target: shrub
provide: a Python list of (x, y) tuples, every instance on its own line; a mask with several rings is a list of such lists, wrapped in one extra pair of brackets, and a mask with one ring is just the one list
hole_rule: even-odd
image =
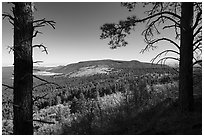
[(2, 120), (2, 134), (5, 135), (9, 135), (13, 134), (13, 120)]

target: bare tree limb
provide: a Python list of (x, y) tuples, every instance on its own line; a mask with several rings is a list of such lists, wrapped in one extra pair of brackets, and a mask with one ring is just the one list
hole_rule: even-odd
[(180, 17), (179, 15), (172, 12), (165, 11), (163, 12), (157, 13), (155, 14), (142, 19), (138, 20), (139, 22), (143, 22), (151, 18), (161, 15), (165, 15), (165, 14), (174, 16), (175, 17), (179, 19), (181, 19), (181, 15)]
[(148, 48), (153, 46), (153, 44), (154, 44), (161, 41), (167, 41), (171, 43), (179, 49), (180, 49), (180, 48), (178, 44), (172, 40), (168, 38), (158, 38), (160, 39), (156, 39), (151, 41), (147, 41), (147, 45), (143, 50), (142, 48), (141, 53), (145, 53), (143, 52), (146, 51)]
[(34, 120), (29, 120), (26, 122), (34, 122), (32, 121), (39, 122), (49, 124), (57, 124), (55, 122), (51, 122), (43, 120), (42, 120), (32, 119)]
[[(160, 33), (156, 27), (155, 25), (157, 21), (158, 23), (160, 20), (167, 19), (173, 22), (174, 22), (177, 27), (180, 27), (180, 23), (172, 18), (167, 16), (161, 15), (155, 20), (151, 21), (150, 25), (149, 23), (148, 26), (142, 33), (145, 37), (146, 41), (149, 41), (148, 36), (153, 36), (153, 31), (152, 33), (153, 28), (154, 26), (154, 28), (159, 35)], [(177, 36), (177, 33), (176, 34)]]
[(202, 66), (202, 60), (196, 60), (193, 64), (193, 65), (200, 64), (198, 65)]
[(5, 12), (2, 14), (3, 18), (3, 19), (8, 18), (13, 21), (16, 19), (10, 14)]
[(52, 84), (54, 83), (49, 83), (51, 82), (47, 83), (42, 83), (35, 86), (32, 88), (34, 89), (38, 87), (46, 85)]
[(175, 25), (177, 24), (173, 24), (173, 25), (164, 26), (163, 29), (165, 29), (175, 27), (175, 26), (178, 27), (178, 26)]
[(47, 81), (47, 80), (41, 78), (35, 75), (33, 75), (33, 77), (44, 82), (48, 84), (52, 84), (57, 86), (57, 87), (61, 88), (61, 86), (56, 83)]
[(201, 38), (197, 40), (193, 43), (193, 47), (194, 46), (199, 43), (202, 42), (202, 38)]
[(160, 17), (168, 19), (175, 23), (178, 27), (181, 27), (179, 22), (168, 16), (161, 15), (163, 16)]
[(3, 84), (1, 85), (8, 88), (6, 89), (13, 89), (15, 88), (6, 84), (1, 83)]
[(178, 25), (174, 24), (172, 25), (164, 26), (163, 29), (168, 29), (174, 27), (176, 35), (176, 39), (178, 39), (180, 35), (178, 31), (178, 28), (180, 28)]
[(43, 61), (35, 61), (32, 63), (43, 63)]
[(42, 34), (42, 32), (41, 32), (37, 30), (36, 32), (35, 30), (35, 34), (31, 37), (33, 38), (37, 36), (37, 34)]
[(40, 45), (34, 45), (32, 46), (33, 48), (38, 47), (38, 48), (42, 48), (45, 49), (41, 51), (44, 52), (47, 54), (48, 54), (47, 47), (46, 47), (42, 44), (38, 44)]
[[(3, 15), (2, 13), (3, 19), (8, 18), (9, 23), (13, 25), (14, 26), (15, 26), (14, 22), (15, 18), (13, 17), (8, 13), (4, 13)], [(16, 25), (16, 27), (17, 27), (17, 26)]]
[(194, 2), (194, 6), (195, 6), (201, 11), (202, 11), (201, 7), (202, 9), (202, 2)]
[(171, 60), (181, 61), (177, 58), (173, 57), (165, 57), (163, 58), (159, 60), (158, 60), (156, 64), (159, 64), (159, 62), (163, 63), (161, 62), (164, 61), (163, 65), (164, 63), (165, 65), (165, 61), (168, 59), (173, 59)]
[(34, 19), (33, 23), (43, 22), (42, 21), (46, 20), (44, 17), (43, 19), (35, 20)]
[(3, 101), (2, 104), (12, 104), (14, 108), (15, 107), (21, 109), (23, 108), (18, 105), (14, 104), (14, 102), (10, 100), (7, 101)]
[(34, 97), (33, 102), (34, 102), (40, 99), (45, 99), (45, 95), (46, 96), (49, 94), (47, 93), (42, 96), (38, 96)]
[(51, 26), (54, 30), (55, 28), (55, 23), (57, 22), (53, 21), (48, 21), (44, 18), (42, 19), (33, 21), (33, 23), (35, 23), (37, 24), (33, 26), (35, 27), (33, 28), (42, 27), (46, 25), (48, 25)]
[(174, 50), (167, 50), (163, 51), (156, 55), (150, 62), (152, 62), (152, 63), (159, 57), (163, 54), (165, 54), (165, 55), (170, 52), (175, 53), (179, 55), (179, 52), (178, 52)]
[[(193, 52), (197, 50), (198, 49), (202, 48), (203, 47), (199, 45), (202, 45), (200, 41), (197, 46), (193, 49)], [(202, 51), (201, 50), (201, 52), (202, 52)]]
[(194, 38), (198, 33), (202, 32), (201, 29), (202, 31), (202, 26), (200, 26), (196, 31), (193, 36)]
[(198, 23), (202, 18), (201, 19), (202, 15), (201, 17), (202, 13), (203, 12), (199, 12), (197, 15), (195, 23), (192, 28), (193, 29), (195, 29), (197, 27)]

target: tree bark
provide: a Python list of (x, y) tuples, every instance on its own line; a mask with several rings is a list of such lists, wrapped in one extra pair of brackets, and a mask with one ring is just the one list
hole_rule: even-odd
[(33, 121), (32, 123), (33, 115), (33, 107), (32, 96), (33, 76), (32, 77), (33, 72), (32, 48), (33, 26), (33, 18), (32, 3), (30, 2), (18, 2), (13, 4), (15, 5), (14, 10), (14, 12), (13, 10), (15, 20), (14, 21), (14, 107), (13, 105), (14, 111), (14, 118), (13, 122), (14, 126), (13, 129), (13, 133), (17, 135), (24, 135), (33, 134)]
[(179, 98), (181, 110), (182, 112), (187, 111), (192, 111), (193, 109), (194, 100), (193, 97), (193, 31), (192, 27), (193, 23), (193, 3), (191, 2), (183, 2), (181, 6), (181, 36), (180, 51), (180, 55), (179, 74)]

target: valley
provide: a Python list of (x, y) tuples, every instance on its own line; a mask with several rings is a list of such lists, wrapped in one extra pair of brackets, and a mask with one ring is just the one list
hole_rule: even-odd
[[(126, 61), (104, 60), (98, 60), (94, 61), (88, 61), (56, 67), (36, 67), (33, 74), (40, 78), (38, 79), (34, 78), (33, 92), (34, 110), (33, 118), (40, 120), (50, 122), (51, 124), (38, 122), (34, 122), (35, 134), (116, 134), (126, 126), (117, 122), (125, 122), (126, 124), (130, 124), (128, 121), (143, 112), (153, 107), (157, 106), (160, 102), (165, 101), (175, 102), (178, 97), (178, 75), (175, 69), (165, 65), (165, 66), (147, 63), (143, 63), (138, 61)], [(12, 127), (12, 119), (13, 115), (12, 108), (12, 90), (3, 87), (2, 93), (3, 97), (3, 134), (10, 134)], [(12, 85), (12, 68), (3, 68), (3, 83)], [(44, 79), (43, 81), (39, 79)]]

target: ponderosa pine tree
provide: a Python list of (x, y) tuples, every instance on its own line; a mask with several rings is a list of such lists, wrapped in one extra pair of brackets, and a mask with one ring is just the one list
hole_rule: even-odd
[(16, 135), (29, 134), (33, 134), (33, 121), (32, 123), (33, 115), (33, 109), (32, 94), (33, 78), (32, 73), (33, 75), (33, 69), (32, 48), (33, 28), (33, 6), (31, 2), (27, 3), (14, 3), (15, 7), (13, 8), (14, 18), (14, 103), (13, 107), (14, 111), (14, 115), (13, 126), (14, 124), (13, 133)]
[[(202, 63), (202, 60), (197, 60), (194, 55), (202, 53), (202, 3), (194, 2), (164, 2), (142, 3), (130, 3), (126, 2), (121, 4), (131, 11), (139, 6), (143, 6), (145, 9), (145, 18), (140, 19), (135, 16), (128, 17), (127, 19), (118, 23), (111, 23), (105, 24), (101, 27), (102, 33), (100, 37), (102, 39), (110, 38), (110, 42), (108, 44), (114, 49), (118, 47), (125, 46), (128, 44), (125, 39), (127, 35), (129, 35), (131, 30), (133, 30), (139, 23), (146, 24), (146, 26), (142, 34), (144, 38), (147, 45), (141, 52), (156, 48), (155, 44), (159, 42), (164, 41), (168, 42), (175, 46), (178, 50), (168, 49), (163, 51), (153, 58), (151, 62), (155, 62), (162, 55), (168, 55), (168, 53), (173, 53), (178, 57), (172, 56), (166, 56), (158, 60), (157, 63), (165, 63), (166, 59), (171, 59), (179, 61), (179, 98), (181, 111), (189, 111), (193, 110), (193, 65), (198, 63)], [(155, 34), (160, 34), (161, 30), (165, 30), (168, 29), (173, 29), (175, 33), (175, 40), (173, 40), (169, 37), (154, 38)]]
[(33, 89), (33, 76), (39, 78), (33, 75), (33, 60), (32, 55), (34, 47), (44, 48), (44, 51), (47, 52), (46, 47), (41, 44), (39, 45), (32, 45), (32, 41), (35, 36), (40, 32), (35, 30), (35, 28), (42, 27), (46, 25), (50, 25), (54, 28), (55, 21), (47, 21), (44, 19), (38, 20), (34, 20), (33, 14), (34, 10), (34, 4), (30, 2), (13, 2), (14, 7), (12, 8), (13, 16), (8, 13), (3, 13), (3, 19), (7, 17), (9, 21), (14, 27), (14, 45), (12, 49), (14, 53), (14, 83), (13, 87), (4, 84), (3, 86), (6, 86), (13, 89), (14, 94), (13, 105), (14, 118), (13, 119), (13, 134), (18, 135), (29, 135), (33, 134), (33, 121), (41, 121), (39, 120), (33, 120), (33, 97), (32, 93)]

